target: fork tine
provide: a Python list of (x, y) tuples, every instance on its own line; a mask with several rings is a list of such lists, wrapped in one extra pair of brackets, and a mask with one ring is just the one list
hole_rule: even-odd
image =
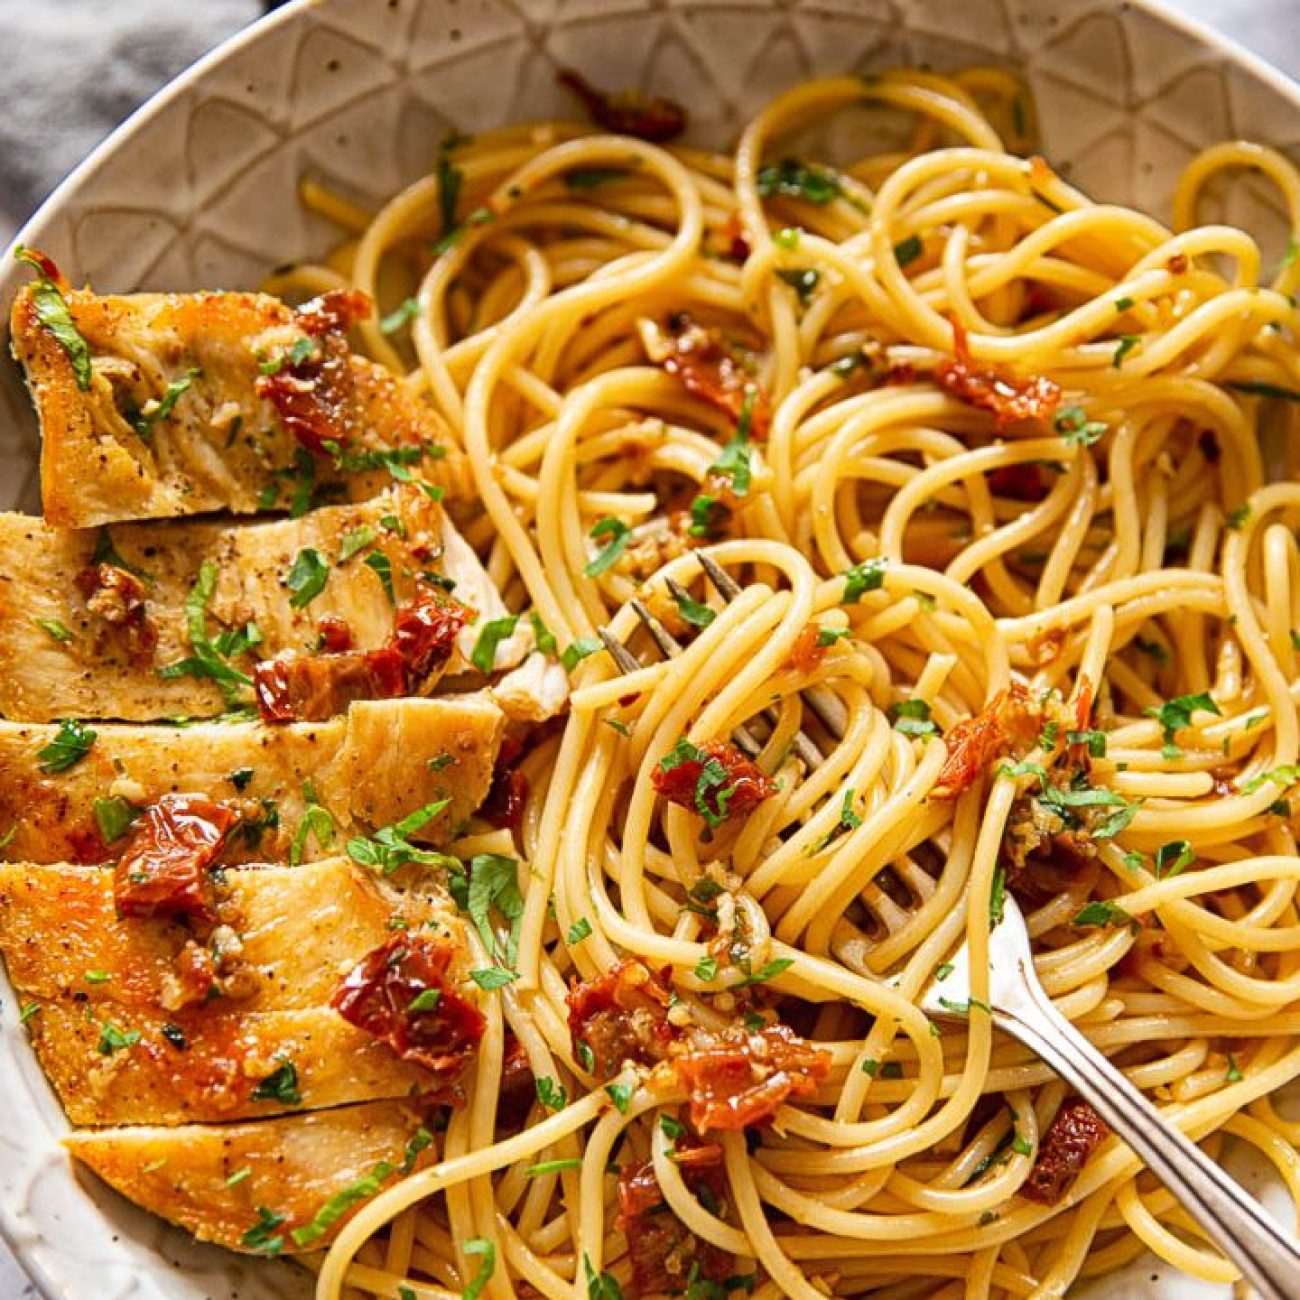
[(666, 579), (666, 585), (670, 593), (679, 606), (684, 602), (692, 599), (686, 589), (674, 579), (670, 577)]
[(742, 588), (724, 569), (703, 550), (697, 550), (695, 555), (705, 575), (725, 600), (729, 602), (740, 595)]
[(626, 673), (638, 671), (641, 665), (619, 640), (612, 635), (604, 626), (597, 628), (598, 635), (620, 671)]
[(635, 614), (645, 627), (661, 652), (666, 657), (671, 658), (681, 654), (683, 647), (664, 626), (638, 598), (632, 598), (629, 603)]
[[(810, 710), (834, 738), (841, 739), (845, 731), (841, 711), (829, 693), (818, 687), (811, 687), (801, 693)], [(725, 601), (729, 603), (741, 594), (742, 588), (724, 569), (703, 550), (695, 551), (695, 556), (705, 575)]]
[[(674, 657), (682, 652), (683, 647), (639, 599), (633, 598), (629, 604), (666, 657)], [(813, 740), (800, 730), (794, 736), (792, 742), (794, 750), (810, 769), (816, 768), (824, 761), (824, 757)], [(761, 748), (761, 744), (748, 729), (742, 726), (736, 729), (735, 735), (742, 748), (753, 746), (752, 758)], [(770, 708), (764, 710), (762, 715), (773, 727), (778, 719), (776, 712)]]

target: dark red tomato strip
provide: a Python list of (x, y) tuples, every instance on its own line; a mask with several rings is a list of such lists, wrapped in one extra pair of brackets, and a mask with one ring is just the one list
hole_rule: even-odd
[(368, 954), (347, 975), (331, 999), (331, 1005), (348, 1023), (388, 1043), (398, 1057), (424, 1068), (434, 1076), (439, 1091), (449, 1096), (478, 1048), (487, 1022), (480, 1011), (458, 992), (448, 973), (457, 950), (452, 941), (427, 935), (401, 933)]
[(743, 816), (776, 791), (776, 785), (731, 742), (710, 742), (697, 747), (681, 742), (679, 749), (656, 766), (651, 777), (655, 790), (669, 801), (704, 816), (713, 826), (734, 816)]
[(626, 958), (597, 979), (575, 985), (568, 995), (569, 1023), (576, 1056), (580, 1058), (589, 1050), (597, 1077), (611, 1078), (628, 1060), (649, 1066), (665, 1058), (669, 1047), (682, 1033), (666, 1019), (671, 997), (670, 987), (637, 958)]
[(807, 1042), (786, 1026), (777, 1024), (754, 1034), (738, 1030), (700, 1041), (673, 1055), (672, 1063), (682, 1085), (687, 1090), (691, 1123), (702, 1136), (710, 1130), (734, 1131), (770, 1123), (784, 1101), (810, 1098), (829, 1075), (832, 1061), (830, 1053)]
[(1090, 1104), (1081, 1100), (1073, 1100), (1064, 1104), (1053, 1120), (1042, 1140), (1037, 1158), (1028, 1178), (1021, 1188), (1021, 1193), (1027, 1198), (1043, 1205), (1056, 1205), (1065, 1196), (1092, 1154), (1111, 1132), (1106, 1123)]
[(556, 79), (578, 96), (592, 121), (606, 130), (657, 143), (666, 142), (681, 134), (687, 127), (686, 111), (675, 102), (662, 97), (645, 98), (637, 92), (607, 93), (599, 90), (574, 69), (561, 69)]
[(977, 365), (970, 354), (966, 330), (956, 318), (950, 318), (954, 339), (954, 355), (936, 368), (934, 378), (936, 384), (967, 404), (993, 412), (999, 432), (1020, 420), (1046, 420), (1060, 404), (1061, 390), (1057, 384), (1044, 376), (1021, 379), (998, 367)]
[(113, 876), (116, 907), (121, 916), (142, 918), (162, 916), (214, 920), (209, 871), (219, 858), (227, 837), (239, 818), (230, 807), (187, 795), (166, 795), (146, 810), (138, 820)]

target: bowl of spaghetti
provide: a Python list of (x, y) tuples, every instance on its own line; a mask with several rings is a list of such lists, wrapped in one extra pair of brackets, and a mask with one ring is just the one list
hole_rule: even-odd
[[(1300, 1072), (1296, 787), (1300, 782), (1300, 453), (1296, 449), (1300, 172), (1276, 144), (1300, 90), (1237, 50), (1146, 5), (777, 3), (639, 5), (302, 0), (223, 47), (145, 107), (32, 219), (0, 274), (16, 364), (5, 367), (0, 580), (0, 953), (4, 958), (0, 1223), (48, 1296), (386, 1296), (988, 1297), (1228, 1295), (1237, 1272), (1048, 1067), (989, 1027), (979, 963), (1008, 892), (1026, 914), (1039, 975), (1059, 1009), (1179, 1126), (1295, 1224), (1300, 1128), (1285, 1094)], [(972, 1000), (941, 1026), (917, 1002), (963, 940), (972, 951)]]

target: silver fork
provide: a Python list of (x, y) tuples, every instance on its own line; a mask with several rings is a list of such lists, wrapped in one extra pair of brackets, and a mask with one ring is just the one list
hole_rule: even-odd
[[(995, 1026), (1025, 1044), (1093, 1106), (1109, 1126), (1159, 1178), (1258, 1291), (1262, 1300), (1300, 1300), (1300, 1246), (1277, 1226), (1260, 1205), (1176, 1128), (1057, 1010), (1036, 979), (1025, 921), (1013, 897), (1005, 896), (1002, 918), (990, 938), (989, 1009)], [(969, 951), (964, 943), (953, 956), (942, 981), (933, 980), (921, 996), (920, 1007), (933, 1018), (967, 1018), (971, 999)], [(660, 652), (669, 658), (681, 653), (684, 648), (640, 600), (630, 605)], [(704, 551), (695, 552), (704, 576), (726, 602), (734, 599), (742, 588)], [(844, 728), (823, 696), (811, 689), (802, 695), (812, 714), (837, 738)], [(641, 663), (606, 628), (599, 635), (621, 672), (636, 671)], [(814, 739), (800, 730), (795, 747), (811, 768), (822, 760)], [(732, 737), (752, 758), (762, 743), (743, 725)], [(878, 914), (887, 914), (889, 901), (876, 888), (868, 888)], [(876, 879), (898, 882), (892, 867), (886, 867)], [(675, 583), (669, 583), (669, 593), (678, 598), (687, 594)]]
[[(1094, 1107), (1107, 1124), (1163, 1183), (1266, 1300), (1296, 1300), (1300, 1295), (1300, 1246), (1273, 1221), (1260, 1204), (1176, 1128), (1169, 1124), (1145, 1096), (1055, 1008), (1036, 977), (1025, 921), (1013, 898), (1006, 896), (1002, 918), (990, 939), (989, 1007), (994, 1026), (1026, 1045)], [(954, 956), (942, 981), (932, 981), (921, 997), (920, 1007), (931, 1017), (966, 1018), (971, 996), (969, 951), (964, 943)]]

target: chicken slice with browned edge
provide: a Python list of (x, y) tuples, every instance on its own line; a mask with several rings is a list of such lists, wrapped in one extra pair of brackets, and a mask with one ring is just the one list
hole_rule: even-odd
[(0, 945), (36, 1052), (74, 1125), (228, 1121), (416, 1094), (431, 1102), (454, 1099), (483, 1029), (460, 917), (446, 892), (431, 879), (428, 850), (389, 849), (374, 869), (341, 857), (295, 867), (212, 868), (214, 846), (230, 825), (208, 804), (176, 797), (132, 838), (116, 867), (0, 865)]
[[(488, 575), (438, 505), (412, 484), (399, 484), (365, 502), (322, 508), (300, 518), (233, 526), (216, 522), (133, 524), (98, 530), (59, 530), (28, 516), (0, 513), (0, 663), (0, 712), (11, 719), (116, 718), (133, 721), (209, 716), (256, 702), (267, 721), (319, 720), (341, 712), (351, 700), (426, 694), (445, 672), (465, 671), (483, 626), (508, 613)], [(497, 643), (493, 667), (510, 668), (527, 650), (518, 633)]]
[(269, 295), (244, 293), (146, 294), (103, 297), (67, 286), (49, 259), (24, 251), (38, 277), (14, 298), (11, 337), (37, 410), (42, 432), (41, 477), (45, 518), (58, 527), (88, 527), (108, 522), (189, 515), (225, 509), (244, 515), (262, 509), (303, 508), (324, 496), (370, 496), (394, 469), (461, 496), (469, 483), (466, 464), (436, 412), (383, 367), (350, 352), (347, 330), (373, 310), (365, 294), (336, 290), (296, 310)]
[(273, 1256), (323, 1248), (364, 1202), (434, 1159), (434, 1144), (425, 1114), (415, 1103), (381, 1101), (250, 1123), (119, 1128), (73, 1133), (64, 1140), (72, 1155), (136, 1204), (206, 1240), (242, 1252)]
[(462, 827), (488, 794), (503, 730), (503, 713), (486, 693), (353, 703), (346, 713), (324, 722), (270, 726), (257, 722), (208, 722), (179, 727), (100, 723), (75, 729), (63, 725), (0, 723), (0, 856), (13, 861), (99, 863), (117, 855), (142, 812), (166, 795), (185, 792), (228, 807), (240, 820), (227, 840), (221, 862), (313, 860), (337, 851), (347, 836), (400, 821), (414, 809), (448, 801), (413, 837), (423, 842), (441, 844)]

